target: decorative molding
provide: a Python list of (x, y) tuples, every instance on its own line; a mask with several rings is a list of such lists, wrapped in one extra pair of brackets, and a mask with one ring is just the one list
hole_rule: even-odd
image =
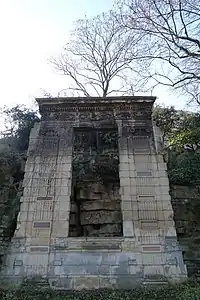
[(35, 221), (33, 224), (33, 228), (36, 229), (49, 229), (51, 225), (51, 222), (49, 221), (44, 222), (46, 221)]
[(161, 252), (161, 246), (151, 245), (153, 246), (143, 246), (142, 249), (143, 252)]
[[(108, 112), (108, 114), (113, 115), (113, 114), (121, 119), (129, 119), (133, 118), (133, 114), (136, 117), (146, 117), (146, 115), (151, 115), (151, 110), (156, 97), (130, 96), (126, 96), (124, 97), (109, 97), (105, 98), (97, 97), (79, 97), (51, 98), (38, 98), (36, 99), (39, 105), (40, 112), (42, 116), (48, 118), (48, 117), (52, 118), (59, 117), (57, 114), (59, 112), (62, 114), (66, 112), (70, 112), (67, 117), (66, 121), (70, 120), (74, 120), (74, 113), (80, 112)], [(81, 116), (80, 120), (87, 119), (83, 116)], [(94, 116), (90, 115), (89, 119), (94, 119)]]
[(30, 252), (34, 253), (33, 252), (39, 253), (38, 252), (48, 253), (49, 251), (49, 247), (47, 246), (30, 246)]
[(40, 201), (46, 201), (49, 200), (47, 201), (53, 200), (53, 197), (44, 197), (41, 196), (37, 197), (37, 200)]
[(155, 201), (155, 196), (153, 195), (138, 195), (137, 198), (138, 202), (145, 201), (149, 201), (147, 202), (154, 201)]
[(137, 171), (139, 172), (135, 172), (137, 173), (137, 177), (152, 177), (152, 172), (150, 171)]

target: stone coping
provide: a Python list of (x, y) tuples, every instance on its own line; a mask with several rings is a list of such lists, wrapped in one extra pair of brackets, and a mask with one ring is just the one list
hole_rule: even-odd
[(142, 105), (143, 109), (146, 105), (151, 108), (153, 104), (157, 97), (149, 96), (125, 96), (123, 97), (108, 97), (104, 98), (98, 97), (71, 97), (49, 98), (35, 98), (39, 106), (40, 112), (49, 111), (55, 111), (53, 112), (60, 111), (92, 111), (97, 110), (102, 111), (112, 110), (113, 108), (129, 110), (135, 106)]
[(40, 98), (36, 98), (37, 103), (40, 105), (58, 105), (63, 104), (68, 105), (66, 106), (73, 104), (71, 105), (78, 104), (76, 105), (87, 104), (96, 104), (98, 105), (102, 103), (104, 104), (127, 103), (131, 104), (136, 103), (147, 102), (154, 103), (157, 97), (153, 96), (111, 96), (109, 97), (64, 97)]

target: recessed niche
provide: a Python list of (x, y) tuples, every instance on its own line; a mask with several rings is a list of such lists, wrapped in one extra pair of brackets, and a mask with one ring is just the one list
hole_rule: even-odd
[(118, 141), (118, 132), (116, 128), (78, 128), (74, 133), (73, 158), (72, 167), (72, 187), (71, 204), (69, 228), (69, 236), (109, 237), (118, 236), (122, 236), (123, 232), (122, 225), (121, 201), (119, 191), (120, 184), (119, 177), (119, 164)]

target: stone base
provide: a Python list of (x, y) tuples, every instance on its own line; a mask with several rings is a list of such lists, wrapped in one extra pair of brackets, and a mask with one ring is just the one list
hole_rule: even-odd
[[(16, 243), (13, 239), (13, 246), (9, 253), (1, 277), (8, 281), (21, 283), (24, 279), (33, 278), (41, 278), (46, 279), (52, 288), (57, 289), (75, 290), (108, 288), (115, 289), (131, 289), (140, 284), (152, 284), (165, 283), (170, 281), (183, 280), (187, 278), (186, 266), (183, 263), (182, 254), (177, 243), (173, 238), (165, 238), (165, 245), (140, 245), (133, 239), (127, 240), (123, 238), (110, 240), (100, 239), (87, 240), (83, 238), (78, 239), (68, 238), (65, 244), (63, 240), (61, 246), (55, 244), (48, 247), (49, 251), (45, 253), (37, 252), (24, 252), (29, 249), (23, 246), (18, 239), (18, 248), (14, 247)], [(133, 245), (131, 250), (123, 250), (126, 244)], [(21, 240), (22, 244), (25, 241)]]

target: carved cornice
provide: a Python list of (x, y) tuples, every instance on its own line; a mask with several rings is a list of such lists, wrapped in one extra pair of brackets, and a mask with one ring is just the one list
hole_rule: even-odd
[(76, 97), (54, 98), (35, 98), (38, 103), (41, 114), (52, 111), (53, 112), (59, 112), (70, 111), (74, 112), (81, 111), (91, 111), (89, 112), (95, 111), (122, 110), (127, 111), (134, 110), (139, 108), (143, 109), (147, 108), (151, 108), (156, 98), (151, 96), (147, 97), (148, 96), (126, 96), (122, 97), (108, 97), (104, 98), (96, 97)]

